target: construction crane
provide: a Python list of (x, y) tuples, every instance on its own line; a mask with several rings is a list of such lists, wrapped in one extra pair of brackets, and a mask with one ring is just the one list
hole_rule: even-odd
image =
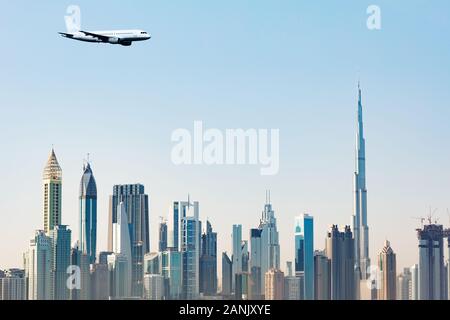
[(420, 220), (421, 226), (422, 229), (424, 224), (424, 223), (426, 219), (423, 217), (410, 217), (413, 219)]
[[(437, 210), (437, 209), (436, 207), (433, 211), (430, 205), (430, 208), (429, 213), (427, 219), (430, 225), (431, 225), (433, 221), (432, 219), (434, 215)], [(436, 219), (435, 222), (436, 225), (438, 220), (438, 219)]]

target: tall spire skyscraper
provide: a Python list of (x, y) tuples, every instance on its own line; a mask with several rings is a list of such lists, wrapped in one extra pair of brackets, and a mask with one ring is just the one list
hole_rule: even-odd
[(355, 243), (355, 261), (357, 270), (359, 270), (361, 279), (364, 280), (368, 278), (367, 269), (370, 265), (369, 250), (369, 230), (367, 222), (367, 200), (366, 177), (365, 154), (365, 143), (363, 127), (363, 122), (362, 97), (360, 85), (358, 82), (358, 106), (357, 123), (356, 146), (356, 166), (354, 176), (354, 211), (352, 219), (353, 228)]
[(280, 269), (280, 252), (279, 237), (274, 210), (273, 210), (270, 198), (270, 191), (266, 195), (266, 203), (264, 206), (264, 210), (262, 213), (262, 217), (260, 221), (259, 229), (261, 230), (261, 257), (260, 255), (261, 263), (260, 262), (261, 269), (261, 287), (265, 289), (265, 278), (266, 272), (272, 269)]
[(56, 226), (61, 224), (61, 215), (62, 193), (62, 171), (57, 159), (53, 147), (52, 150), (43, 172), (43, 195), (44, 199), (43, 204), (44, 226), (44, 230), (47, 235)]
[(89, 256), (89, 263), (94, 265), (96, 257), (97, 224), (97, 191), (96, 182), (89, 162), (83, 167), (83, 175), (80, 184), (79, 198), (80, 204), (80, 250)]

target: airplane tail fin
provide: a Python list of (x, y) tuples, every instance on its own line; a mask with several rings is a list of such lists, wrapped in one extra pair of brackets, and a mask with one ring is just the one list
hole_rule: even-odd
[(64, 37), (71, 38), (73, 38), (73, 34), (66, 33), (60, 32), (59, 32), (60, 35)]

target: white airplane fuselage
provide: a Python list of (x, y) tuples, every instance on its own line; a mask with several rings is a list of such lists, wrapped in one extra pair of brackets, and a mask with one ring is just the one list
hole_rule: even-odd
[(64, 37), (79, 41), (100, 43), (119, 44), (125, 46), (130, 46), (132, 42), (139, 41), (143, 41), (151, 39), (151, 35), (143, 30), (110, 30), (106, 31), (80, 31), (68, 33), (59, 33)]

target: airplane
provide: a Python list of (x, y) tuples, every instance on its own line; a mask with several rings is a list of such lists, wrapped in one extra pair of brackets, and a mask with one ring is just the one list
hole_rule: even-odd
[(87, 42), (104, 43), (115, 44), (119, 44), (123, 46), (131, 46), (132, 42), (139, 41), (143, 41), (151, 39), (151, 35), (145, 31), (141, 30), (121, 30), (99, 31), (91, 31), (78, 31), (69, 33), (59, 32), (61, 36), (75, 40)]

